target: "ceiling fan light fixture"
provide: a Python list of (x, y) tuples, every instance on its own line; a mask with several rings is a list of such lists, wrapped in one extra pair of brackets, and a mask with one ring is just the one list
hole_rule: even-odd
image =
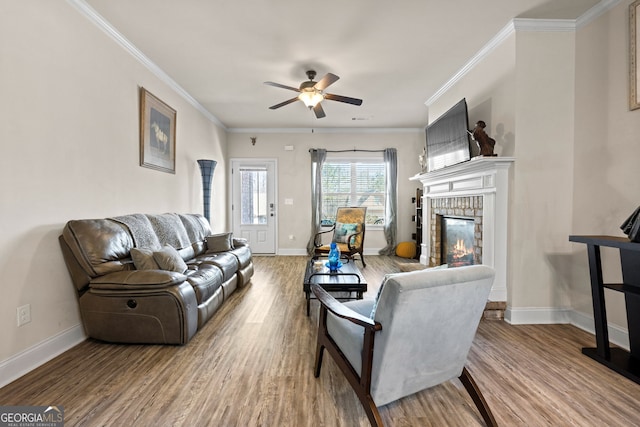
[(311, 90), (304, 90), (299, 94), (298, 98), (309, 108), (313, 108), (320, 102), (324, 99), (322, 92), (312, 88)]
[(328, 73), (317, 82), (313, 81), (317, 72), (310, 70), (306, 72), (309, 80), (302, 82), (298, 88), (268, 81), (263, 82), (268, 85), (297, 92), (298, 95), (283, 102), (270, 106), (269, 109), (275, 110), (300, 100), (313, 112), (318, 119), (326, 117), (324, 110), (321, 103), (324, 100), (336, 101), (353, 105), (359, 106), (364, 102), (360, 99), (343, 96), (323, 92), (340, 78), (336, 74)]

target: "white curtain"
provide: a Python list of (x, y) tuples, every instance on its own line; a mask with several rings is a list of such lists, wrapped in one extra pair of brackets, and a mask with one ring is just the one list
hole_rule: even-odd
[(315, 235), (320, 231), (321, 213), (322, 183), (322, 167), (326, 159), (326, 149), (310, 149), (311, 159), (311, 205), (312, 209), (311, 228), (311, 235), (307, 247), (307, 251), (310, 256), (314, 255), (315, 247)]
[(391, 255), (395, 254), (395, 250), (397, 243), (397, 150), (394, 148), (388, 148), (384, 150), (384, 161), (386, 169), (386, 183), (385, 187), (386, 195), (385, 218), (384, 233), (387, 245), (379, 251), (379, 255)]

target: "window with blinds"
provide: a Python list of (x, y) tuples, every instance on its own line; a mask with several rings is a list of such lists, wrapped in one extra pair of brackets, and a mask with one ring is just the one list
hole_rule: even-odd
[(322, 169), (322, 225), (332, 225), (335, 221), (335, 215), (338, 207), (347, 206), (367, 206), (367, 224), (384, 224), (385, 200), (385, 164), (380, 160), (375, 159), (369, 160), (346, 160), (342, 161), (332, 159), (325, 162)]

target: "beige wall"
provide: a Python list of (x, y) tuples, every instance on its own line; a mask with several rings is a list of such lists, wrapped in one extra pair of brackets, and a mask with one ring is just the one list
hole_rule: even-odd
[[(628, 105), (628, 7), (632, 0), (623, 1), (604, 16), (584, 27), (578, 32), (576, 42), (576, 117), (574, 167), (575, 189), (573, 203), (572, 234), (601, 234), (621, 236), (620, 225), (640, 203), (638, 187), (640, 176), (637, 160), (640, 156), (640, 110), (630, 111)], [(578, 311), (591, 315), (591, 303), (585, 250), (576, 245), (572, 254), (573, 278), (570, 289), (573, 306)], [(606, 291), (607, 313), (610, 323), (626, 327), (624, 301), (620, 293)], [(618, 253), (612, 249), (603, 249), (604, 280), (611, 283), (619, 283), (621, 279)]]
[(511, 252), (510, 259), (511, 305), (513, 309), (522, 309), (543, 307), (564, 308), (569, 305), (562, 274), (564, 267), (558, 254), (565, 254), (570, 248), (568, 237), (571, 226), (572, 175), (574, 136), (574, 89), (575, 61), (574, 56), (575, 32), (536, 32), (518, 31), (516, 35), (516, 129), (514, 181), (510, 237)]
[[(146, 69), (122, 48), (65, 2), (43, 0), (26, 2), (3, 2), (0, 18), (0, 138), (2, 149), (0, 160), (1, 203), (0, 240), (0, 273), (3, 295), (0, 299), (0, 361), (5, 361), (36, 345), (51, 340), (80, 325), (76, 298), (62, 258), (57, 239), (67, 219), (98, 218), (137, 212), (202, 212), (201, 185), (196, 159), (209, 158), (222, 161), (215, 173), (213, 213), (218, 230), (226, 227), (225, 133)], [(139, 167), (138, 86), (143, 86), (177, 110), (177, 154), (175, 175)], [(16, 307), (31, 304), (32, 322), (19, 328), (16, 324)]]
[[(411, 233), (415, 231), (415, 223), (411, 222), (414, 206), (410, 201), (419, 185), (408, 179), (419, 172), (418, 155), (421, 151), (425, 140), (423, 131), (407, 132), (386, 132), (354, 133), (316, 130), (313, 134), (310, 130), (293, 133), (254, 132), (250, 133), (229, 133), (228, 138), (228, 158), (276, 158), (278, 166), (278, 252), (285, 254), (305, 253), (305, 249), (311, 233), (310, 189), (311, 185), (309, 148), (324, 148), (328, 150), (360, 149), (365, 150), (382, 150), (386, 148), (398, 148), (398, 241), (411, 240)], [(382, 231), (367, 227), (365, 253), (384, 247), (386, 243)], [(371, 154), (355, 152), (347, 155), (365, 157)], [(256, 146), (251, 146), (250, 137), (257, 136)], [(284, 205), (284, 199), (293, 199), (294, 205)], [(293, 146), (293, 151), (285, 151), (284, 146)], [(295, 240), (289, 240), (289, 235), (295, 235)]]

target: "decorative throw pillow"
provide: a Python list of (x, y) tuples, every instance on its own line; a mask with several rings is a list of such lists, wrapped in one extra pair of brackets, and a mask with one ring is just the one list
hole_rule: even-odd
[[(336, 222), (336, 225), (334, 233), (334, 239), (336, 243), (346, 243), (349, 236), (353, 234), (358, 232), (358, 224), (352, 223), (344, 223)], [(351, 239), (351, 244), (355, 243), (355, 235)]]
[(173, 271), (183, 273), (188, 269), (186, 264), (176, 249), (169, 245), (165, 245), (162, 249), (153, 253), (153, 257), (156, 262), (161, 269), (169, 271)]
[(134, 265), (137, 270), (141, 270), (160, 269), (158, 264), (153, 257), (153, 249), (145, 248), (132, 248), (130, 252)]
[(213, 253), (229, 251), (233, 249), (232, 238), (232, 232), (223, 233), (207, 236), (207, 253)]

